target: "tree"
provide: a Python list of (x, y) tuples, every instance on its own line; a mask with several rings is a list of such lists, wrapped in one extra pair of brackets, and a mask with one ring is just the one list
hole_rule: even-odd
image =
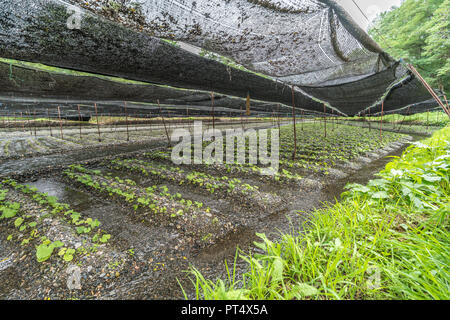
[(450, 66), (450, 16), (450, 0), (405, 0), (400, 7), (394, 7), (389, 11), (379, 15), (370, 29), (369, 34), (389, 53), (394, 57), (398, 59), (402, 58), (406, 61), (414, 65), (430, 84), (435, 87), (442, 84), (447, 92), (450, 88), (450, 78), (449, 74)]

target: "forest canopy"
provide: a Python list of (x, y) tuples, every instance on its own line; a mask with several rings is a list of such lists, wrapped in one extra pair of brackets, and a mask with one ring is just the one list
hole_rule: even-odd
[(389, 53), (396, 58), (401, 58), (415, 66), (419, 71), (433, 87), (444, 86), (446, 92), (450, 89), (450, 78), (449, 74), (450, 68), (450, 25), (450, 0), (405, 0), (400, 7), (393, 7), (390, 11), (380, 14), (374, 22), (368, 33)]

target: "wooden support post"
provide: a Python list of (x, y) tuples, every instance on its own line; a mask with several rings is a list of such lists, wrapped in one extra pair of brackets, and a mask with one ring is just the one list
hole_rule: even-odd
[(304, 115), (304, 111), (302, 108), (301, 113), (301, 130), (304, 131), (304, 122), (305, 120)]
[(60, 107), (60, 106), (57, 107), (58, 111), (58, 115), (60, 127), (60, 136), (62, 140), (63, 138), (62, 122), (61, 118)]
[(327, 135), (326, 120), (326, 115), (327, 117), (326, 110), (326, 106), (324, 103), (324, 136), (326, 139)]
[(211, 92), (211, 96), (212, 112), (212, 121), (213, 129), (215, 129), (215, 119), (214, 104), (214, 94), (215, 93)]
[(20, 114), (22, 126), (22, 131), (25, 132), (24, 123), (23, 117), (23, 113), (21, 110)]
[(79, 130), (80, 140), (82, 140), (82, 120), (81, 116), (80, 107), (81, 106), (77, 105), (79, 120)]
[(383, 121), (384, 105), (384, 101), (382, 101), (381, 117), (380, 120), (380, 141), (382, 141), (382, 125)]
[(278, 118), (278, 128), (280, 132), (280, 115), (279, 108), (280, 110), (280, 105), (278, 104), (277, 114)]
[(98, 116), (97, 106), (95, 102), (94, 104), (95, 111), (96, 115), (96, 119), (98, 132), (98, 141), (101, 142), (101, 138), (100, 127)]
[(49, 114), (49, 110), (47, 107), (47, 113), (48, 123), (50, 134), (50, 136), (54, 136), (52, 134), (52, 128)]
[(27, 110), (27, 121), (28, 127), (30, 131), (30, 135), (33, 135), (32, 124), (31, 126), (30, 117), (31, 117), (30, 114), (29, 110)]
[(242, 110), (242, 105), (240, 105), (240, 112), (241, 110), (240, 114), (241, 126), (244, 131), (243, 117)]
[(36, 116), (36, 111), (34, 108), (33, 112), (33, 116), (34, 128), (34, 135), (36, 138), (36, 129), (37, 125)]
[(129, 135), (128, 120), (127, 107), (126, 107), (127, 105), (125, 100), (124, 103), (124, 110), (126, 121), (126, 127), (127, 139), (127, 143), (129, 140)]
[(164, 126), (167, 139), (168, 143), (168, 146), (171, 147), (170, 139), (169, 136), (167, 128), (165, 122), (164, 117), (163, 117), (160, 104), (159, 99), (157, 101), (159, 109), (160, 116), (162, 119), (163, 124)]
[(450, 119), (450, 111), (442, 102), (438, 96), (416, 69), (410, 64), (407, 64), (408, 68), (413, 72), (422, 83), (427, 90), (428, 90), (431, 95), (441, 107)]
[(295, 109), (295, 99), (294, 90), (294, 86), (291, 86), (292, 100), (292, 110), (293, 124), (294, 142), (294, 148), (292, 156), (292, 160), (295, 160), (296, 158), (297, 145), (296, 132), (296, 128)]

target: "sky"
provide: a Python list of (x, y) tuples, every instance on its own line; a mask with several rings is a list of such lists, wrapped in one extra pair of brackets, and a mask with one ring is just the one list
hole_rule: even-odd
[[(389, 10), (393, 6), (400, 6), (403, 0), (353, 0), (359, 6), (370, 21), (372, 21), (377, 15), (379, 13)], [(346, 9), (346, 10), (355, 20), (363, 29), (367, 30), (369, 23), (364, 16), (359, 10), (352, 0), (336, 0), (336, 2)]]

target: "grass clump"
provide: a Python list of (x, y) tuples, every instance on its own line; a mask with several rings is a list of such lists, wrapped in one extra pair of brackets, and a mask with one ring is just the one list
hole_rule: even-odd
[(257, 234), (262, 241), (254, 244), (260, 249), (258, 254), (239, 252), (240, 258), (247, 263), (248, 269), (239, 279), (229, 273), (228, 279), (212, 281), (203, 277), (196, 268), (191, 269), (197, 299), (415, 299), (449, 299), (449, 256), (448, 217), (450, 210), (450, 185), (449, 181), (450, 155), (450, 126), (434, 133), (431, 138), (411, 145), (402, 156), (389, 163), (368, 185), (350, 184), (342, 196), (342, 201), (316, 211), (305, 227), (305, 233), (281, 234), (281, 238), (275, 243), (262, 234)]

